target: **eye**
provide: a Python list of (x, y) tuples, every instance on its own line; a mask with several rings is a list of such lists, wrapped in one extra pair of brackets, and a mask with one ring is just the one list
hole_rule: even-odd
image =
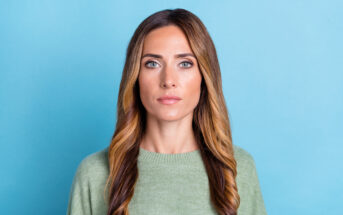
[(157, 65), (157, 62), (153, 61), (147, 61), (145, 64), (145, 66), (149, 68), (153, 68), (157, 67), (158, 63)]
[(181, 63), (182, 67), (188, 68), (192, 67), (193, 63), (189, 61), (184, 61), (182, 62)]

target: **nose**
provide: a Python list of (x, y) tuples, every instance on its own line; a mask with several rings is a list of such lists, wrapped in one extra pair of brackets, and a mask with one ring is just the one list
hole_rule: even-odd
[(161, 72), (161, 78), (160, 85), (163, 89), (164, 88), (176, 87), (176, 81), (175, 76), (174, 72), (175, 73), (174, 69), (170, 66), (168, 66), (168, 65), (164, 67)]

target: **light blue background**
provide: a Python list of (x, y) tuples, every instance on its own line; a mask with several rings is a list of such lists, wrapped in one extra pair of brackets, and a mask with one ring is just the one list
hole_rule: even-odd
[(65, 213), (71, 184), (77, 166), (85, 156), (108, 146), (114, 130), (117, 98), (126, 49), (129, 39), (140, 22), (149, 15), (159, 10), (180, 7), (192, 11), (204, 22), (216, 46), (221, 66), (224, 92), (230, 116), (234, 142), (252, 154), (255, 160), (264, 200), (268, 214), (292, 215), (342, 214), (343, 190), (343, 148), (342, 144), (343, 114), (343, 85), (342, 46), (343, 30), (342, 1), (327, 0), (241, 1), (127, 1), (123, 3), (119, 1), (35, 0), (23, 1), (0, 1), (0, 183), (0, 214), (59, 215)]

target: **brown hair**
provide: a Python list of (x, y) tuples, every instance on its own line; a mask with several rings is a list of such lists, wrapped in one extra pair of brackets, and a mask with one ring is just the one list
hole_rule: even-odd
[(107, 198), (109, 206), (107, 215), (129, 215), (128, 206), (133, 194), (138, 175), (137, 160), (139, 152), (139, 145), (145, 131), (146, 111), (141, 102), (139, 94), (138, 77), (140, 69), (140, 62), (145, 36), (154, 29), (169, 25), (176, 25), (183, 31), (188, 39), (191, 48), (197, 59), (203, 80), (201, 84), (201, 93), (198, 105), (194, 110), (192, 127), (201, 152), (202, 159), (205, 165), (209, 181), (211, 201), (219, 214), (224, 215), (236, 215), (240, 200), (235, 179), (237, 174), (236, 163), (233, 152), (232, 138), (228, 113), (223, 95), (220, 69), (215, 47), (206, 27), (196, 15), (184, 9), (177, 8), (173, 10), (169, 9), (156, 12), (145, 19), (135, 31), (128, 45), (125, 64), (120, 85), (117, 107), (117, 121), (116, 128), (109, 147), (108, 159), (109, 163), (109, 173), (104, 192), (109, 194)]

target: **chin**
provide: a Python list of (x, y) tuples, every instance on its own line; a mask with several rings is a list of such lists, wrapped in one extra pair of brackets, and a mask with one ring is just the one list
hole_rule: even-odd
[(159, 113), (156, 115), (155, 116), (157, 119), (165, 121), (174, 121), (181, 120), (189, 115), (191, 113), (185, 113), (169, 112), (170, 113), (166, 112), (162, 112), (164, 113)]
[(163, 116), (157, 116), (156, 118), (163, 121), (176, 121), (181, 119), (183, 118), (177, 115), (171, 115), (167, 116), (165, 115)]

